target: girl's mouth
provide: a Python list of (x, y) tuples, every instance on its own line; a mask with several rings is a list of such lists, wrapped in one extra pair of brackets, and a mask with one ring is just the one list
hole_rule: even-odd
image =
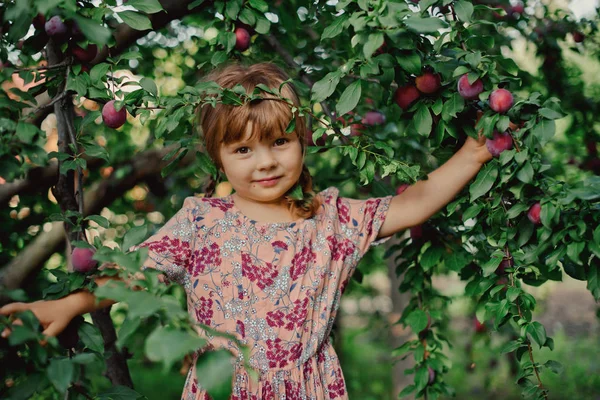
[(257, 181), (256, 182), (261, 185), (265, 187), (268, 187), (273, 186), (279, 181), (280, 177), (273, 177), (269, 178)]

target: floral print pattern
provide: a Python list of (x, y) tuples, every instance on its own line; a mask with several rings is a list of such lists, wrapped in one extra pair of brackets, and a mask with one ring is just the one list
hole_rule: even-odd
[(315, 217), (288, 223), (263, 223), (249, 219), (237, 209), (231, 196), (215, 199), (188, 197), (181, 210), (150, 238), (137, 247), (148, 247), (148, 256), (143, 268), (154, 268), (163, 272), (170, 281), (179, 283), (186, 289), (189, 315), (198, 322), (235, 336), (250, 349), (249, 363), (259, 374), (257, 382), (243, 368), (244, 356), (231, 341), (221, 337), (214, 337), (199, 329), (199, 334), (207, 339), (207, 345), (193, 354), (193, 360), (182, 395), (184, 400), (206, 400), (211, 398), (197, 382), (195, 365), (202, 352), (214, 349), (228, 349), (236, 357), (231, 400), (345, 400), (348, 395), (339, 362), (329, 338), (331, 328), (339, 307), (340, 298), (360, 259), (375, 241), (387, 212), (391, 196), (366, 200), (357, 200), (340, 197), (337, 189), (330, 188), (318, 193), (322, 204)]

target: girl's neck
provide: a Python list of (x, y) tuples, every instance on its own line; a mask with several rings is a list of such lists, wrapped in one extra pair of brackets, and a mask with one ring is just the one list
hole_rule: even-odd
[(283, 223), (292, 222), (299, 218), (292, 214), (285, 200), (275, 203), (266, 203), (249, 201), (238, 196), (234, 192), (231, 196), (236, 208), (244, 215), (250, 219), (255, 221), (269, 223)]

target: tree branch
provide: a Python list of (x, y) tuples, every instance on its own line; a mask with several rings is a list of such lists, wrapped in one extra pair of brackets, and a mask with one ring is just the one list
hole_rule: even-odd
[[(161, 159), (178, 144), (158, 150), (151, 150), (138, 154), (130, 162), (123, 165), (123, 170), (131, 170), (128, 174), (120, 178), (115, 178), (119, 174), (114, 173), (107, 179), (97, 183), (84, 192), (85, 215), (98, 214), (103, 208), (108, 206), (115, 200), (137, 184), (148, 179), (153, 179), (169, 163)], [(37, 274), (48, 258), (64, 244), (65, 232), (61, 222), (52, 222), (52, 230), (42, 232), (9, 263), (0, 270), (0, 289), (12, 290), (21, 287), (28, 278)], [(180, 166), (188, 165), (195, 159), (195, 152), (189, 152), (181, 161)], [(0, 298), (0, 304), (5, 303), (8, 299)]]

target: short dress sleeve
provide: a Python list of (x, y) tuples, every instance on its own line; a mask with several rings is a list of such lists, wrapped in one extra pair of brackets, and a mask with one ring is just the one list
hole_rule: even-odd
[(326, 192), (329, 197), (329, 202), (333, 211), (338, 233), (349, 240), (357, 248), (360, 257), (364, 256), (371, 246), (385, 242), (389, 237), (376, 240), (387, 214), (392, 196), (373, 198), (363, 200), (340, 197), (338, 189), (334, 188), (329, 188)]
[(129, 249), (133, 251), (144, 247), (148, 249), (148, 256), (142, 266), (142, 270), (148, 268), (152, 268), (163, 272), (169, 281), (184, 285), (188, 272), (191, 255), (197, 234), (197, 229), (194, 218), (194, 210), (196, 206), (196, 201), (194, 197), (187, 197), (181, 209), (156, 232), (150, 237), (142, 243)]

